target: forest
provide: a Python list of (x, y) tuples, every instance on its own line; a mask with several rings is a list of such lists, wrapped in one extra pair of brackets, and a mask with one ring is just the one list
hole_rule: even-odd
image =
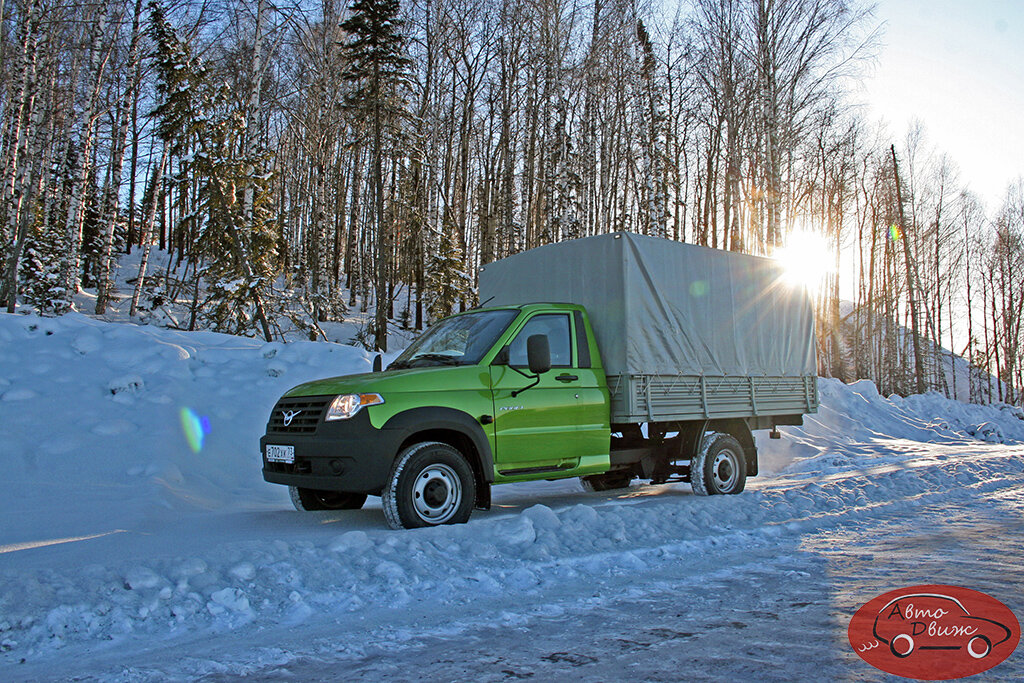
[[(816, 289), (820, 375), (874, 381), (885, 395), (938, 391), (979, 401), (1021, 404), (1024, 301), (1024, 182), (1009, 185), (999, 206), (987, 207), (959, 174), (955, 160), (930, 146), (922, 123), (898, 132), (865, 117), (857, 91), (885, 34), (870, 5), (854, 0), (508, 0), (104, 0), (0, 0), (0, 301), (7, 311), (59, 315), (72, 309), (77, 291), (94, 290), (96, 316), (123, 299), (137, 318), (161, 301), (185, 302), (183, 327), (278, 339), (297, 329), (310, 339), (322, 338), (321, 323), (373, 312), (359, 340), (369, 349), (388, 350), (390, 330), (419, 330), (439, 317), (478, 305), (475, 280), (480, 265), (545, 243), (623, 230), (764, 256), (812, 240), (825, 246), (823, 281)], [(141, 252), (129, 291), (114, 291), (120, 255)], [(945, 347), (968, 360), (971, 371), (958, 374)], [(173, 255), (165, 269), (149, 259), (153, 249)]]

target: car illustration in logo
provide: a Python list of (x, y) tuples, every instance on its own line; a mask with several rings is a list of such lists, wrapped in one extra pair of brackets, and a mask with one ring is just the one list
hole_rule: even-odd
[(995, 647), (1011, 638), (1011, 629), (995, 620), (972, 615), (957, 598), (937, 593), (912, 593), (893, 598), (880, 609), (874, 621), (873, 635), (881, 643), (885, 644), (893, 655), (902, 659), (923, 651), (963, 651), (975, 660), (985, 659)]

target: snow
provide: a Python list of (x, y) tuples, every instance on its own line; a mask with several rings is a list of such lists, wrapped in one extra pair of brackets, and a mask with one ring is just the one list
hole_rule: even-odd
[[(138, 247), (129, 254), (122, 254), (114, 261), (112, 270), (113, 288), (106, 313), (98, 317), (102, 321), (135, 324), (140, 322), (175, 329), (185, 329), (190, 318), (192, 288), (180, 280), (189, 277), (188, 263), (179, 261), (174, 251), (167, 251), (151, 248), (145, 279), (137, 314), (134, 318), (128, 315), (143, 252)], [(353, 344), (361, 337), (365, 337), (374, 316), (372, 308), (361, 312), (361, 305), (344, 314), (344, 321), (319, 322), (318, 327), (325, 340), (345, 344)], [(285, 314), (279, 314), (272, 322), (275, 335), (293, 341), (308, 339), (309, 331), (300, 329)], [(96, 306), (96, 289), (88, 288), (80, 291), (73, 298), (73, 308), (77, 311), (94, 311)], [(400, 349), (408, 345), (416, 333), (391, 323), (389, 327), (390, 345)], [(292, 313), (308, 320), (308, 313), (299, 314), (300, 307), (295, 305), (296, 293), (289, 294), (285, 280), (282, 276), (273, 284), (277, 294), (292, 301)], [(396, 293), (396, 309), (401, 312), (408, 292), (402, 286)], [(87, 337), (80, 342), (87, 348), (96, 339)], [(201, 298), (207, 294), (205, 287), (201, 291)]]
[[(262, 482), (258, 441), (275, 400), (290, 387), (309, 379), (369, 370), (372, 354), (334, 343), (280, 343), (103, 321), (76, 314), (53, 318), (0, 314), (0, 464), (0, 680), (190, 680), (198, 677), (503, 679), (511, 677), (607, 679), (682, 678), (681, 665), (696, 678), (799, 678), (814, 670), (826, 678), (872, 677), (873, 671), (844, 645), (845, 626), (858, 604), (888, 589), (943, 577), (992, 594), (1024, 617), (1019, 581), (1024, 580), (1024, 416), (1018, 407), (966, 405), (937, 395), (883, 398), (871, 383), (821, 380), (821, 410), (775, 441), (758, 432), (762, 472), (741, 496), (695, 497), (686, 485), (635, 485), (619, 492), (584, 493), (576, 480), (495, 487), (493, 510), (476, 512), (468, 525), (399, 532), (387, 530), (376, 498), (359, 511), (300, 513), (291, 509), (286, 488)], [(1024, 674), (1023, 657), (1016, 655), (987, 675), (1013, 680)], [(798, 612), (812, 634), (793, 632), (785, 615)], [(772, 653), (795, 638), (804, 644), (786, 656)]]

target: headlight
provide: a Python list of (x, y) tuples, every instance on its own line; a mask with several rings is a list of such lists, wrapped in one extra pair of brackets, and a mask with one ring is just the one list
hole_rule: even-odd
[(383, 404), (384, 400), (380, 394), (374, 393), (366, 393), (364, 394), (349, 394), (336, 396), (331, 403), (325, 416), (325, 421), (332, 421), (352, 418), (364, 406)]

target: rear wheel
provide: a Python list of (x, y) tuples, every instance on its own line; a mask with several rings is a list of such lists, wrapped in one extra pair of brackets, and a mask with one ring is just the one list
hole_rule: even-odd
[(607, 473), (580, 477), (581, 484), (585, 491), (596, 492), (628, 488), (630, 483), (634, 477), (632, 473), (611, 472)]
[(367, 498), (367, 494), (361, 494), (318, 490), (289, 486), (289, 491), (292, 503), (297, 510), (304, 511), (361, 509)]
[(742, 447), (734, 437), (728, 434), (714, 432), (706, 435), (701, 448), (697, 455), (691, 460), (690, 468), (691, 488), (696, 495), (738, 494), (744, 489), (746, 477), (746, 463)]
[(472, 468), (461, 453), (450, 445), (439, 442), (425, 442), (405, 448), (397, 457), (382, 495), (382, 504), (388, 525), (393, 529), (412, 528), (463, 523), (469, 520), (476, 497), (476, 487)]

